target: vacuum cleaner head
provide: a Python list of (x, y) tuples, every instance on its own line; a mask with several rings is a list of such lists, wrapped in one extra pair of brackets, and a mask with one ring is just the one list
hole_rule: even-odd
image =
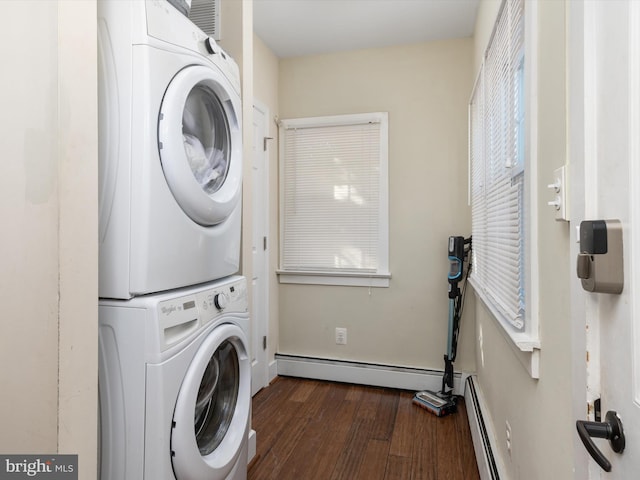
[(424, 390), (424, 391), (417, 392), (414, 396), (413, 403), (427, 410), (437, 416), (440, 417), (457, 412), (456, 402), (457, 396), (450, 394), (442, 394)]

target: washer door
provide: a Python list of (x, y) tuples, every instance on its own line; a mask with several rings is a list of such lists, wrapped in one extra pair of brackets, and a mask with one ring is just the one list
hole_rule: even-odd
[(178, 72), (169, 84), (162, 102), (158, 124), (159, 150), (162, 167), (171, 192), (182, 209), (192, 220), (204, 226), (211, 226), (221, 223), (230, 215), (240, 199), (242, 172), (241, 128), (240, 119), (240, 100), (230, 83), (222, 73), (213, 68), (195, 65), (187, 67)]
[(172, 463), (177, 479), (209, 480), (213, 478), (225, 478), (237, 462), (243, 443), (246, 439), (250, 410), (250, 369), (246, 337), (237, 325), (225, 324), (214, 329), (205, 339), (196, 353), (187, 371), (179, 391), (174, 412), (171, 440)]

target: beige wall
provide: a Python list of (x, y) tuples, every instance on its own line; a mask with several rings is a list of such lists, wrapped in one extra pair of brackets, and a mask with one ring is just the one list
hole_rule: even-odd
[[(443, 369), (448, 311), (447, 284), (447, 243), (448, 235), (470, 235), (470, 210), (467, 205), (467, 105), (472, 83), (473, 43), (470, 38), (432, 43), (285, 59), (280, 60), (279, 84), (280, 116), (286, 118), (382, 111), (389, 112), (390, 261), (391, 285), (387, 288), (280, 285), (280, 353), (437, 369)], [(471, 315), (464, 317), (456, 370), (474, 370), (474, 333)], [(348, 345), (335, 345), (335, 327), (348, 328)]]
[(481, 0), (477, 13), (476, 22), (474, 32), (474, 80), (477, 75), (490, 38), (492, 34), (496, 18), (503, 0)]
[[(239, 68), (241, 80), (242, 121), (243, 161), (243, 197), (241, 268), (241, 274), (248, 278), (252, 277), (253, 270), (251, 249), (252, 245), (252, 226), (253, 216), (251, 207), (252, 203), (252, 174), (251, 163), (253, 144), (253, 111), (252, 107), (253, 93), (253, 3), (244, 1), (240, 2), (235, 0), (221, 0), (221, 38), (219, 42), (220, 46), (233, 57)], [(247, 298), (251, 299), (251, 282), (248, 282), (249, 294)]]
[[(532, 379), (517, 359), (491, 315), (478, 300), (476, 307), (477, 335), (482, 337), (482, 347), (477, 351), (478, 379), (487, 402), (489, 416), (494, 428), (499, 457), (503, 459), (510, 479), (573, 478), (573, 438), (575, 430), (571, 407), (571, 338), (569, 298), (570, 274), (569, 243), (569, 227), (567, 223), (555, 221), (553, 213), (545, 203), (550, 200), (547, 185), (553, 181), (553, 170), (564, 164), (566, 144), (565, 79), (565, 5), (563, 1), (534, 3), (538, 16), (538, 124), (537, 160), (538, 170), (538, 212), (537, 223), (539, 231), (539, 314), (541, 347), (539, 380)], [(475, 76), (492, 30), (500, 2), (485, 0), (480, 3), (475, 41)], [(506, 449), (506, 421), (511, 425), (511, 455)]]
[(11, 1), (0, 4), (0, 25), (4, 41), (0, 47), (4, 74), (0, 79), (3, 110), (0, 117), (4, 161), (0, 163), (0, 216), (4, 226), (0, 242), (3, 254), (0, 278), (0, 298), (4, 309), (0, 345), (0, 382), (2, 386), (0, 452), (46, 454), (59, 452), (79, 454), (80, 479), (95, 478), (97, 461), (97, 100), (96, 5), (94, 1), (29, 2)]
[[(223, 0), (221, 15), (222, 24), (220, 45), (233, 56), (240, 68), (242, 83), (243, 121), (243, 212), (242, 235), (241, 274), (249, 278), (253, 276), (252, 252), (253, 224), (254, 214), (252, 210), (253, 194), (253, 180), (252, 162), (253, 148), (261, 148), (253, 145), (253, 110), (254, 98), (264, 104), (269, 110), (271, 118), (278, 116), (278, 59), (262, 40), (253, 33), (253, 12), (251, 2), (238, 2), (234, 0)], [(269, 304), (267, 335), (268, 340), (267, 361), (272, 362), (277, 351), (279, 307), (278, 302), (278, 285), (276, 277), (278, 234), (277, 215), (278, 209), (277, 128), (274, 122), (268, 121), (269, 132), (267, 136), (273, 137), (273, 141), (269, 143), (269, 176), (270, 180), (269, 203), (269, 223), (270, 241), (268, 278), (269, 284)], [(249, 291), (249, 298), (252, 303), (253, 295)], [(250, 303), (250, 311), (254, 310), (254, 305)], [(251, 282), (247, 282), (251, 291)]]
[(269, 324), (267, 332), (268, 343), (267, 354), (267, 361), (272, 362), (278, 346), (279, 326), (279, 301), (277, 277), (275, 273), (278, 263), (278, 202), (279, 198), (278, 189), (278, 130), (274, 118), (279, 117), (279, 100), (278, 93), (279, 71), (279, 60), (260, 38), (254, 35), (254, 45), (253, 49), (254, 59), (254, 98), (268, 108), (270, 116), (267, 123), (268, 135), (274, 139), (268, 143), (269, 166), (268, 170), (269, 180), (269, 216), (268, 229), (270, 240), (268, 277), (269, 287), (268, 311)]

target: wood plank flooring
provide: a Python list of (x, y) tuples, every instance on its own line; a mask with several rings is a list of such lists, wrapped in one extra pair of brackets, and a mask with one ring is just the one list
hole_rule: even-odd
[(257, 453), (249, 467), (248, 480), (338, 480), (342, 479), (391, 480), (479, 480), (478, 472), (463, 398), (458, 402), (458, 413), (439, 418), (411, 403), (414, 392), (381, 388), (284, 377), (280, 377), (268, 387), (259, 392), (253, 399), (252, 427), (257, 431)]

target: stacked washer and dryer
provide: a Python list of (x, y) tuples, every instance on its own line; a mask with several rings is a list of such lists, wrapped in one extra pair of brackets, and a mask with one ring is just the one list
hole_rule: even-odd
[(189, 0), (102, 0), (98, 2), (100, 147), (99, 369), (100, 411), (100, 474), (102, 480), (246, 480), (250, 405), (249, 321), (246, 280), (239, 276), (242, 168), (241, 112), (239, 73), (236, 63), (210, 38), (187, 18)]

